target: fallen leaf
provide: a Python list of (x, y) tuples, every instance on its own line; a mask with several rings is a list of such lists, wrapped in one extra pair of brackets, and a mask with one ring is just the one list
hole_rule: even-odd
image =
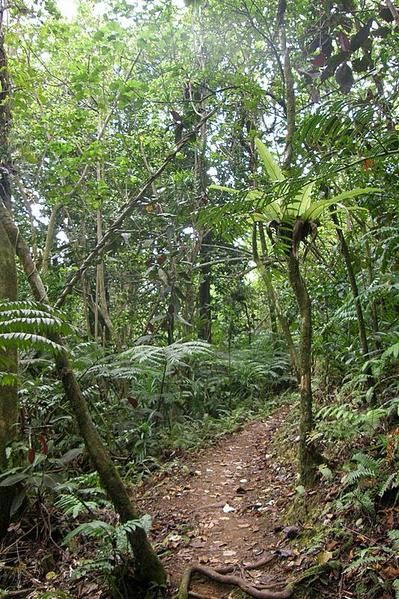
[(330, 551), (323, 551), (325, 552), (321, 552), (317, 557), (317, 562), (322, 565), (327, 563), (332, 559), (333, 555), (334, 554)]

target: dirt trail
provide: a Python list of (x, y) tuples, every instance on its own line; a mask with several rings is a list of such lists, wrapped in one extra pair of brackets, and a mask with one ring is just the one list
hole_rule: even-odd
[[(283, 510), (292, 500), (295, 479), (293, 469), (280, 461), (273, 451), (273, 436), (285, 418), (288, 407), (283, 407), (261, 422), (252, 422), (239, 431), (223, 438), (214, 445), (186, 458), (183, 467), (176, 467), (175, 472), (155, 476), (141, 492), (138, 499), (141, 510), (150, 513), (154, 520), (153, 540), (165, 548), (164, 562), (170, 575), (172, 588), (175, 589), (181, 574), (189, 563), (198, 562), (212, 567), (229, 564), (237, 564), (237, 574), (243, 563), (256, 561), (273, 552), (277, 555), (278, 567), (270, 565), (262, 569), (251, 571), (251, 578), (266, 585), (278, 577), (283, 581), (288, 577), (283, 571), (293, 567), (294, 563), (289, 561), (296, 556), (289, 548), (290, 541), (279, 531), (283, 525), (281, 519)], [(204, 597), (228, 598), (231, 588), (196, 581), (191, 588)]]

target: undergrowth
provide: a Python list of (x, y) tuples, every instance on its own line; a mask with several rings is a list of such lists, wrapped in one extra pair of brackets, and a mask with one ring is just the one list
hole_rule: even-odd
[[(361, 599), (376, 599), (380, 597), (399, 597), (399, 565), (398, 560), (399, 516), (399, 441), (397, 424), (398, 404), (396, 384), (392, 384), (390, 391), (385, 388), (384, 403), (377, 405), (359, 404), (356, 396), (349, 402), (345, 389), (345, 400), (342, 402), (342, 388), (333, 401), (325, 399), (316, 414), (316, 424), (312, 438), (324, 452), (325, 461), (319, 466), (319, 482), (317, 488), (309, 492), (298, 484), (293, 502), (285, 514), (286, 522), (300, 525), (302, 532), (296, 543), (297, 549), (319, 562), (339, 560), (341, 567), (340, 579), (330, 579), (328, 584), (336, 585), (335, 590), (326, 590), (322, 576), (308, 592), (307, 597), (334, 597), (347, 591), (348, 595)], [(285, 424), (284, 430), (279, 431), (275, 442), (281, 456), (283, 446), (289, 461), (296, 458), (292, 446), (297, 434), (298, 407), (294, 400), (294, 406)]]

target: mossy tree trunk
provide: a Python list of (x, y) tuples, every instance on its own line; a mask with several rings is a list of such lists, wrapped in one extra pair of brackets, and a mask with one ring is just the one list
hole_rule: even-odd
[[(301, 274), (299, 260), (296, 250), (300, 240), (296, 243), (294, 239), (294, 228), (291, 235), (292, 243), (287, 250), (287, 257), (289, 280), (294, 293), (299, 310), (300, 320), (300, 329), (299, 354), (298, 364), (299, 368), (300, 410), (299, 451), (298, 453), (300, 480), (305, 487), (311, 487), (316, 482), (317, 466), (320, 460), (318, 453), (310, 442), (308, 437), (313, 428), (312, 366), (312, 313), (311, 302), (305, 281)], [(286, 15), (287, 3), (280, 0), (278, 13), (279, 17), (281, 49), (283, 57), (283, 67), (285, 88), (286, 114), (287, 125), (285, 151), (284, 168), (290, 171), (294, 156), (294, 140), (296, 128), (296, 109), (294, 81), (289, 45), (287, 44), (286, 27)], [(287, 246), (287, 240), (283, 237), (283, 244)]]
[[(11, 121), (9, 107), (9, 93), (10, 85), (7, 67), (7, 61), (4, 46), (4, 35), (2, 19), (4, 9), (3, 4), (0, 0), (0, 199), (7, 208), (11, 210), (11, 192), (9, 176), (10, 166), (10, 158), (8, 146), (8, 135)], [(0, 473), (4, 472), (8, 466), (6, 451), (7, 447), (15, 437), (18, 414), (17, 387), (13, 385), (0, 385)], [(17, 294), (17, 278), (14, 249), (4, 229), (0, 224), (0, 301), (7, 300), (16, 300)], [(0, 487), (0, 539), (7, 530), (10, 519), (10, 511), (15, 493), (15, 487)], [(0, 351), (0, 371), (7, 373), (16, 373), (18, 365), (17, 352), (9, 349)]]
[(312, 366), (312, 315), (311, 302), (304, 279), (301, 274), (298, 257), (291, 251), (288, 257), (288, 265), (289, 279), (298, 305), (300, 316), (300, 340), (299, 363), (300, 387), (300, 412), (299, 467), (301, 483), (306, 487), (313, 485), (316, 479), (317, 467), (319, 461), (317, 452), (309, 441), (308, 437), (313, 428)]
[[(8, 467), (8, 460), (6, 454), (7, 447), (15, 437), (18, 414), (17, 387), (13, 385), (0, 385), (0, 473), (5, 472)], [(17, 295), (17, 283), (15, 257), (13, 249), (4, 229), (0, 223), (0, 301), (7, 300), (15, 300)], [(15, 487), (0, 487), (0, 539), (6, 533), (10, 520), (10, 511), (15, 493)], [(9, 349), (0, 349), (0, 371), (7, 373), (17, 373), (17, 351)]]
[(271, 328), (274, 335), (276, 331), (276, 318), (277, 318), (282, 332), (284, 336), (290, 356), (292, 368), (298, 381), (300, 380), (299, 371), (299, 366), (298, 357), (292, 337), (288, 321), (280, 308), (276, 292), (273, 285), (272, 277), (265, 264), (267, 257), (267, 249), (264, 231), (262, 223), (258, 223), (262, 253), (260, 257), (257, 248), (256, 231), (257, 229), (254, 224), (252, 243), (253, 257), (265, 286), (271, 321)]

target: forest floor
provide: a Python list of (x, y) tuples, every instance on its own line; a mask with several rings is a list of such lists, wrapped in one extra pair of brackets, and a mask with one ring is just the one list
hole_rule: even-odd
[[(221, 571), (250, 585), (258, 597), (272, 596), (321, 599), (394, 599), (394, 581), (399, 578), (399, 560), (395, 551), (387, 547), (389, 531), (399, 530), (399, 506), (394, 502), (376, 504), (375, 517), (369, 518), (355, 510), (352, 503), (339, 512), (335, 503), (342, 492), (342, 470), (329, 482), (321, 481), (315, 489), (306, 491), (298, 485), (296, 457), (297, 449), (297, 414), (291, 405), (282, 405), (269, 416), (246, 423), (235, 432), (224, 434), (212, 444), (191, 452), (185, 452), (167, 463), (135, 489), (135, 497), (141, 514), (150, 514), (153, 522), (150, 536), (168, 572), (170, 596), (175, 597), (180, 582), (191, 565), (213, 574)], [(106, 575), (100, 573), (101, 562), (109, 562), (110, 546), (81, 534), (66, 546), (63, 540), (71, 527), (71, 519), (58, 510), (44, 507), (38, 514), (33, 505), (31, 515), (10, 527), (10, 536), (0, 547), (0, 596), (16, 596), (28, 599), (109, 599), (111, 594)], [(193, 599), (236, 599), (249, 597), (236, 586), (221, 584), (198, 572), (190, 577), (189, 596)], [(75, 520), (75, 524), (95, 520), (116, 524), (115, 512), (108, 506)], [(137, 588), (133, 585), (128, 587), (131, 598), (136, 599)], [(286, 587), (295, 581), (295, 593)], [(8, 595), (1, 594), (1, 587), (8, 589)], [(370, 444), (366, 437), (361, 443)]]
[[(163, 561), (168, 571), (173, 595), (185, 569), (194, 562), (213, 568), (234, 565), (234, 573), (245, 577), (252, 585), (282, 590), (295, 571), (301, 568), (304, 558), (292, 545), (292, 540), (299, 532), (294, 523), (287, 527), (284, 517), (294, 498), (296, 481), (294, 464), (278, 455), (275, 437), (286, 419), (289, 407), (282, 407), (263, 421), (250, 422), (237, 432), (227, 435), (211, 446), (187, 456), (174, 469), (156, 475), (142, 487), (138, 499), (140, 510), (151, 514), (154, 524), (152, 536), (156, 544), (164, 549)], [(231, 591), (233, 587), (219, 585), (203, 578), (194, 577), (189, 588), (193, 596), (216, 599), (242, 596)], [(259, 561), (267, 562), (263, 567), (248, 570), (244, 567)]]

